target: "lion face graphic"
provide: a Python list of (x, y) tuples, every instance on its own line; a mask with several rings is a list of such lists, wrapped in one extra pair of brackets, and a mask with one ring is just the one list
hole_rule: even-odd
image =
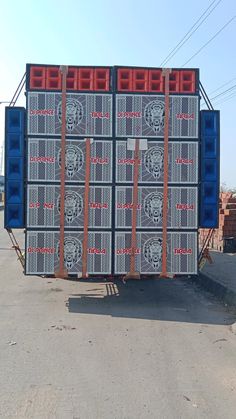
[(147, 217), (151, 218), (154, 223), (157, 224), (161, 222), (162, 221), (163, 213), (163, 194), (159, 192), (152, 192), (145, 197), (144, 202), (144, 210)]
[[(65, 155), (65, 168), (67, 176), (71, 179), (72, 179), (76, 172), (78, 172), (82, 167), (84, 163), (84, 155), (82, 151), (79, 147), (70, 145), (71, 146), (66, 146)], [(58, 164), (61, 168), (61, 149), (59, 149), (57, 157)]]
[[(66, 128), (68, 133), (70, 133), (73, 131), (75, 127), (81, 123), (83, 116), (83, 107), (81, 103), (78, 100), (74, 99), (67, 99), (66, 102)], [(61, 124), (62, 122), (62, 102), (60, 101), (57, 107), (57, 116)]]
[[(65, 219), (68, 224), (71, 224), (74, 220), (74, 219), (80, 215), (83, 209), (83, 199), (81, 195), (76, 192), (72, 191), (69, 191), (65, 193), (65, 210), (64, 215), (65, 213)], [(61, 196), (59, 195), (57, 199), (57, 207), (59, 214), (60, 212), (60, 206)]]
[[(64, 241), (64, 264), (67, 269), (70, 269), (81, 259), (82, 255), (82, 245), (81, 241), (73, 237), (66, 237)], [(58, 260), (60, 257), (60, 242), (58, 242), (57, 247), (57, 254)]]
[(164, 151), (161, 147), (155, 146), (156, 147), (152, 147), (145, 152), (144, 157), (144, 164), (146, 169), (155, 179), (159, 179), (163, 174), (164, 168)]
[(146, 106), (144, 110), (144, 118), (146, 123), (155, 133), (156, 134), (162, 131), (163, 131), (164, 127), (165, 109), (165, 103), (159, 100), (154, 100), (149, 103)]
[(162, 257), (162, 239), (160, 238), (152, 238), (147, 240), (144, 244), (143, 249), (143, 254), (146, 261), (153, 266), (153, 268), (157, 270), (161, 265)]

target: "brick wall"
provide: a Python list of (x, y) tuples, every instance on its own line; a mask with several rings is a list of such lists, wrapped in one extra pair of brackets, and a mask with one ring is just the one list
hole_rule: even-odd
[[(220, 195), (219, 224), (219, 228), (214, 230), (214, 233), (210, 242), (209, 245), (210, 248), (223, 252), (231, 252), (236, 251), (236, 197), (230, 192), (221, 192)], [(207, 236), (209, 229), (199, 229), (199, 242), (201, 248)]]

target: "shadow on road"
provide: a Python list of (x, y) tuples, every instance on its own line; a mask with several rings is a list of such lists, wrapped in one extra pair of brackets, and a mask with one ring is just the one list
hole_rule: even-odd
[(75, 313), (99, 315), (109, 315), (113, 317), (136, 318), (142, 319), (209, 324), (232, 324), (235, 320), (235, 316), (228, 312), (224, 306), (218, 303), (210, 297), (206, 298), (198, 291), (194, 285), (185, 280), (152, 280), (138, 281), (134, 280), (130, 281), (125, 284), (121, 282), (97, 283), (89, 283), (87, 288), (84, 293), (74, 294), (68, 299), (67, 306), (70, 313)]

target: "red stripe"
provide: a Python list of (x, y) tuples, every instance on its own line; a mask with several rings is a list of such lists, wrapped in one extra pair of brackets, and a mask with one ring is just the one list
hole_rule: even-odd
[(165, 114), (164, 137), (164, 173), (163, 196), (163, 232), (162, 255), (162, 270), (161, 277), (168, 277), (167, 270), (167, 232), (168, 210), (168, 152), (169, 130), (169, 75), (171, 71), (170, 69), (164, 69), (163, 74), (165, 78)]
[(83, 245), (82, 266), (82, 277), (86, 279), (87, 273), (87, 259), (88, 237), (88, 233), (89, 211), (89, 201), (90, 179), (90, 138), (86, 138), (86, 148), (85, 169), (85, 183), (84, 204), (84, 234)]
[(65, 232), (64, 234), (65, 223), (65, 219), (64, 215), (65, 209), (65, 158), (66, 136), (66, 80), (68, 68), (69, 67), (63, 66), (60, 68), (62, 75), (62, 102), (61, 106), (62, 108), (62, 116), (61, 139), (61, 166), (60, 179), (61, 183), (60, 206), (60, 250), (59, 267), (59, 271), (56, 276), (63, 278), (67, 276), (67, 273), (64, 267), (64, 240)]
[(134, 169), (133, 190), (133, 199), (132, 220), (132, 225), (131, 246), (130, 267), (130, 274), (133, 274), (135, 271), (135, 256), (137, 245), (137, 238), (136, 234), (137, 222), (137, 216), (138, 194), (138, 187), (139, 165), (139, 139), (136, 139), (135, 142), (134, 163)]

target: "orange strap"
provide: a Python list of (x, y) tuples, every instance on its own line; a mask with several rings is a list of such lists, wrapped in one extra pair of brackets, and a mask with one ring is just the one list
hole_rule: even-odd
[(65, 160), (66, 138), (66, 79), (68, 70), (68, 66), (61, 66), (60, 69), (62, 76), (62, 98), (61, 109), (62, 113), (61, 117), (62, 121), (61, 132), (61, 166), (60, 179), (61, 183), (60, 204), (60, 248), (59, 267), (59, 271), (57, 274), (58, 277), (64, 278), (68, 274), (64, 268), (64, 238), (65, 232), (64, 234), (65, 222)]
[(163, 69), (163, 75), (165, 78), (165, 113), (164, 136), (164, 173), (163, 196), (163, 232), (162, 255), (162, 270), (161, 277), (168, 277), (167, 270), (167, 233), (168, 211), (168, 152), (169, 130), (169, 75), (171, 71), (170, 69)]
[(88, 238), (88, 234), (89, 212), (89, 202), (90, 180), (90, 156), (91, 152), (90, 147), (90, 138), (86, 138), (86, 148), (85, 169), (85, 183), (84, 204), (84, 234), (83, 245), (82, 266), (82, 277), (86, 279), (87, 273), (87, 260)]
[(133, 188), (133, 199), (132, 220), (132, 225), (131, 246), (130, 267), (130, 272), (132, 275), (135, 271), (135, 256), (137, 245), (137, 238), (136, 234), (137, 222), (137, 216), (138, 194), (138, 187), (139, 165), (139, 139), (136, 139), (135, 142), (134, 163), (134, 167)]

